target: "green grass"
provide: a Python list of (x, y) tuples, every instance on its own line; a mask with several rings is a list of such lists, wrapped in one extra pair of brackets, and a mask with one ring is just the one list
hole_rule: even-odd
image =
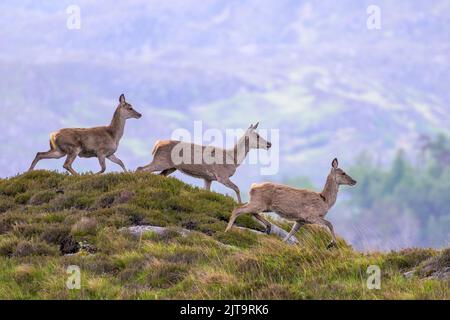
[[(448, 252), (429, 249), (410, 249), (399, 252), (383, 253), (361, 253), (355, 251), (340, 238), (338, 248), (331, 250), (324, 249), (330, 239), (327, 232), (313, 226), (306, 227), (298, 233), (300, 244), (295, 246), (286, 245), (277, 238), (234, 228), (228, 233), (223, 233), (229, 216), (236, 204), (232, 198), (192, 187), (178, 180), (145, 173), (131, 173), (71, 176), (45, 171), (35, 171), (8, 179), (0, 179), (0, 299), (449, 299), (449, 281), (417, 277), (407, 278), (402, 274), (433, 257), (442, 263), (448, 261)], [(147, 233), (139, 238), (123, 232), (121, 228), (138, 224), (186, 228), (194, 231), (185, 236), (172, 231), (162, 235)], [(378, 265), (381, 269), (381, 290), (369, 290), (366, 285), (367, 277), (366, 269), (370, 265)], [(81, 271), (81, 290), (68, 290), (65, 284), (69, 276), (66, 272), (69, 265), (78, 265)], [(238, 225), (263, 230), (248, 215), (238, 219)]]

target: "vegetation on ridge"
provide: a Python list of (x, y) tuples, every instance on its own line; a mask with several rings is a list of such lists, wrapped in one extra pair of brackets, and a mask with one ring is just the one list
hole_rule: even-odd
[[(313, 298), (334, 299), (410, 299), (449, 299), (449, 281), (420, 277), (421, 273), (408, 278), (402, 274), (430, 259), (447, 263), (449, 250), (441, 252), (433, 249), (410, 249), (399, 252), (383, 253), (358, 253), (340, 239), (337, 249), (330, 250), (324, 249), (330, 239), (328, 232), (314, 226), (307, 226), (297, 234), (300, 244), (296, 246), (287, 245), (277, 238), (234, 228), (228, 233), (223, 233), (230, 214), (236, 204), (232, 198), (190, 186), (176, 179), (145, 173), (129, 173), (73, 176), (45, 171), (36, 171), (0, 181), (0, 299), (170, 299), (178, 298), (201, 299), (309, 299)], [(140, 238), (124, 232), (123, 227), (146, 224), (169, 227), (168, 232), (162, 235), (147, 233)], [(381, 269), (381, 290), (369, 290), (366, 285), (368, 275), (366, 271), (369, 265), (378, 265)], [(70, 290), (65, 286), (69, 276), (66, 271), (69, 265), (78, 265), (81, 271), (81, 289)], [(238, 218), (238, 225), (263, 230), (248, 215)], [(170, 230), (176, 226), (194, 231), (185, 236)]]

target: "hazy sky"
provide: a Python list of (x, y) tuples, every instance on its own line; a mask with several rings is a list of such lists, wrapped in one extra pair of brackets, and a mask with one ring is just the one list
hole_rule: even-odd
[[(367, 29), (368, 8), (374, 1), (311, 1), (267, 0), (235, 1), (223, 0), (203, 1), (193, 0), (159, 1), (136, 0), (132, 1), (3, 1), (0, 5), (0, 69), (4, 75), (0, 81), (2, 117), (0, 123), (4, 133), (0, 138), (2, 155), (0, 173), (3, 177), (25, 170), (36, 152), (48, 148), (48, 133), (65, 126), (90, 126), (108, 123), (120, 93), (126, 93), (127, 97), (144, 115), (142, 119), (129, 124), (120, 150), (129, 166), (134, 167), (150, 160), (148, 152), (156, 139), (167, 137), (177, 128), (192, 130), (194, 120), (204, 120), (205, 126), (224, 130), (228, 128), (245, 128), (259, 120), (262, 127), (280, 130), (280, 173), (274, 179), (282, 179), (286, 168), (306, 168), (298, 174), (309, 175), (320, 181), (331, 157), (338, 156), (348, 163), (362, 150), (373, 148), (375, 154), (391, 154), (398, 148), (412, 149), (417, 135), (447, 130), (449, 90), (449, 24), (450, 10), (449, 1), (376, 1), (380, 14), (380, 30)], [(68, 29), (73, 11), (66, 12), (71, 4), (80, 10), (80, 29)], [(76, 161), (81, 170), (96, 170), (96, 162)], [(38, 168), (60, 168), (60, 162), (45, 161)], [(241, 179), (250, 183), (250, 176)]]

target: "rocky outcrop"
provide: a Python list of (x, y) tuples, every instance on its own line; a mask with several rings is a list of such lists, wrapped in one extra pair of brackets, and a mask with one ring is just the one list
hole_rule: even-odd
[(421, 278), (431, 279), (446, 280), (450, 280), (450, 248), (446, 248), (448, 249), (443, 250), (441, 254), (437, 256), (429, 258), (421, 263), (414, 269), (404, 273), (404, 277), (410, 278), (414, 276), (417, 276)]

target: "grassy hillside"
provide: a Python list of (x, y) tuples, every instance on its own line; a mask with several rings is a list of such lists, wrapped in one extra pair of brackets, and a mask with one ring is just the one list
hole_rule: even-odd
[[(400, 252), (367, 254), (356, 252), (341, 239), (337, 249), (325, 250), (330, 236), (322, 229), (309, 226), (298, 232), (300, 244), (296, 246), (286, 245), (277, 238), (234, 228), (230, 233), (223, 233), (230, 213), (236, 204), (232, 198), (189, 186), (178, 180), (145, 173), (70, 176), (46, 171), (36, 171), (0, 181), (0, 299), (172, 299), (176, 298), (211, 299), (307, 299), (314, 298), (337, 299), (386, 299), (400, 298), (449, 299), (449, 281), (425, 278), (433, 271), (422, 262), (435, 260), (442, 265), (450, 262), (450, 250), (412, 249)], [(162, 235), (147, 233), (140, 238), (123, 231), (123, 227), (146, 224), (174, 228)], [(377, 264), (382, 271), (381, 290), (370, 290), (366, 288), (367, 266)], [(66, 289), (68, 265), (78, 265), (81, 270), (81, 290)], [(238, 225), (257, 229), (261, 228), (249, 216), (238, 219)], [(407, 278), (402, 274), (417, 266), (419, 273)], [(178, 226), (193, 231), (184, 236), (174, 231)]]

